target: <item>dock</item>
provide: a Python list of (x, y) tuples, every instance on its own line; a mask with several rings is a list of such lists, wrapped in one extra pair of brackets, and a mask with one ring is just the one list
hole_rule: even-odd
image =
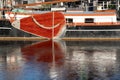
[(35, 37), (0, 37), (0, 41), (35, 41), (48, 40), (47, 38)]
[[(64, 38), (55, 39), (53, 40), (58, 40), (71, 41), (120, 41), (120, 38), (76, 38), (70, 37), (72, 38), (66, 37), (62, 37)], [(50, 39), (39, 37), (0, 37), (0, 41), (37, 41), (46, 40), (50, 40)]]
[(65, 37), (63, 38), (62, 39), (62, 40), (67, 41), (120, 41), (120, 38), (71, 38)]

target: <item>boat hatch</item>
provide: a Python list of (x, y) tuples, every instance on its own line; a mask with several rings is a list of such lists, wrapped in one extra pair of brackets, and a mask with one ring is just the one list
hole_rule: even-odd
[(85, 23), (94, 23), (94, 19), (92, 18), (85, 18)]
[(73, 23), (73, 19), (71, 18), (67, 18), (66, 21), (68, 23)]

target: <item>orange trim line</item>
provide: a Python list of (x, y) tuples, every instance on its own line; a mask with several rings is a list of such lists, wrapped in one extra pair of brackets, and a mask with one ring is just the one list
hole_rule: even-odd
[(102, 14), (99, 13), (95, 14), (63, 14), (66, 16), (116, 16), (116, 14)]
[[(110, 13), (106, 14), (98, 13), (94, 13), (96, 14), (63, 14), (66, 16), (116, 16), (116, 14), (115, 13), (111, 13), (110, 15)], [(12, 12), (6, 12), (6, 14), (12, 13), (10, 14), (15, 14), (18, 15), (16, 14), (21, 15), (34, 15), (31, 13), (24, 13), (14, 12), (16, 13)], [(39, 13), (38, 12), (38, 14), (39, 14)]]
[(31, 13), (26, 13), (14, 12), (6, 12), (6, 14), (11, 14), (22, 15), (34, 15)]
[(116, 10), (95, 10), (97, 11), (93, 11), (96, 12), (116, 12)]
[(71, 26), (112, 26), (113, 24), (113, 26), (116, 25), (116, 26), (119, 25), (120, 25), (120, 22), (101, 22), (97, 23), (67, 23), (66, 25), (73, 27)]

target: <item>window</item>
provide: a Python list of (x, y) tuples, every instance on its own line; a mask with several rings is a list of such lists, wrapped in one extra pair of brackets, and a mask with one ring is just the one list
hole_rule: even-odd
[(73, 19), (71, 18), (67, 18), (66, 21), (68, 23), (73, 23)]
[(85, 18), (85, 23), (94, 23), (94, 19), (92, 18)]
[(28, 4), (28, 1), (23, 1), (23, 4)]

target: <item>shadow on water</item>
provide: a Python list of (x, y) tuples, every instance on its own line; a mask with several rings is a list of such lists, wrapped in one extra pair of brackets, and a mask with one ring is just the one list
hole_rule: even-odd
[(0, 80), (119, 80), (120, 78), (120, 48), (119, 46), (120, 42), (110, 42), (112, 41), (106, 42), (98, 42), (92, 41), (88, 42), (82, 41), (71, 41), (73, 42), (66, 41), (68, 42), (60, 41), (56, 41), (52, 42), (50, 39), (50, 41), (32, 42), (0, 42)]

